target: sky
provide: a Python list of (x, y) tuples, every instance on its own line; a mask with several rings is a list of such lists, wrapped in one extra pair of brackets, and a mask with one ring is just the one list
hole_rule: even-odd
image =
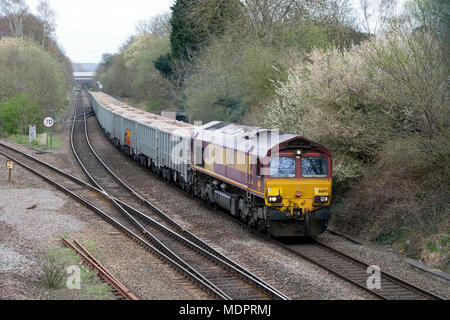
[[(174, 0), (56, 0), (49, 0), (52, 7), (56, 12), (57, 16), (57, 25), (56, 30), (57, 40), (64, 49), (67, 56), (75, 63), (99, 63), (103, 53), (116, 53), (121, 45), (135, 32), (135, 25), (138, 21), (148, 19), (160, 13), (169, 12), (172, 4)], [(36, 12), (38, 0), (26, 0), (32, 12)]]

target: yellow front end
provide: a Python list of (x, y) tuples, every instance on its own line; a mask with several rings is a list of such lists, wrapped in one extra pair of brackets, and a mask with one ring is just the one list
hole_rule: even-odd
[[(293, 215), (298, 213), (300, 209), (302, 214), (315, 211), (322, 208), (329, 206), (331, 201), (332, 184), (332, 180), (327, 178), (307, 179), (273, 178), (266, 180), (265, 199), (266, 205), (281, 211), (289, 212)], [(316, 197), (328, 197), (327, 202), (320, 202), (315, 201)], [(276, 197), (281, 197), (282, 199), (280, 203), (275, 203), (269, 200)]]

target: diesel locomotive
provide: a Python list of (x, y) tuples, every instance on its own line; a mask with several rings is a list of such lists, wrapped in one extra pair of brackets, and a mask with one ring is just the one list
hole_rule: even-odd
[(332, 160), (330, 152), (323, 146), (303, 137), (266, 129), (216, 121), (203, 125), (193, 125), (149, 113), (129, 106), (103, 93), (89, 92), (89, 99), (99, 123), (107, 138), (122, 151), (144, 166), (165, 179), (174, 183), (186, 191), (212, 205), (222, 208), (261, 232), (267, 233), (275, 237), (314, 237), (324, 232), (331, 217), (330, 206), (332, 191)]

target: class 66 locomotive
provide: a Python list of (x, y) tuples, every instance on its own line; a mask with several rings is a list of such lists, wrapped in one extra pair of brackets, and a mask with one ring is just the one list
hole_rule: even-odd
[(275, 237), (314, 237), (324, 232), (331, 217), (330, 205), (332, 194), (332, 161), (330, 152), (323, 146), (301, 136), (281, 133), (277, 131), (217, 121), (202, 125), (193, 125), (144, 112), (121, 103), (104, 94), (91, 92), (89, 96), (98, 120), (107, 138), (121, 150), (147, 168), (212, 206), (221, 208), (255, 229)]
[(332, 186), (332, 164), (330, 152), (323, 147), (305, 138), (289, 134), (283, 134), (276, 130), (269, 130), (223, 122), (213, 122), (206, 125), (196, 128), (193, 135), (193, 152), (192, 161), (194, 194), (225, 209), (260, 231), (269, 233), (276, 237), (316, 236), (326, 231), (328, 221), (331, 217), (330, 207)]

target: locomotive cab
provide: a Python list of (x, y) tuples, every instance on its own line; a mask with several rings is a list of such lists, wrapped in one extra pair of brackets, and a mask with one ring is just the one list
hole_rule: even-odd
[(329, 208), (331, 199), (332, 173), (331, 154), (322, 146), (306, 138), (290, 134), (284, 134), (277, 131), (222, 122), (213, 122), (194, 130), (191, 149), (192, 155), (193, 183), (194, 187), (193, 194), (228, 211), (233, 215), (262, 232), (266, 232), (275, 237), (300, 237), (317, 236), (326, 230), (328, 220), (331, 216)]
[(271, 233), (280, 235), (317, 236), (326, 230), (328, 221), (331, 217), (330, 207), (332, 192), (332, 162), (329, 152), (321, 152), (317, 150), (294, 149), (287, 149), (273, 155), (269, 153), (265, 161), (265, 204), (268, 209), (268, 215), (270, 223)]

